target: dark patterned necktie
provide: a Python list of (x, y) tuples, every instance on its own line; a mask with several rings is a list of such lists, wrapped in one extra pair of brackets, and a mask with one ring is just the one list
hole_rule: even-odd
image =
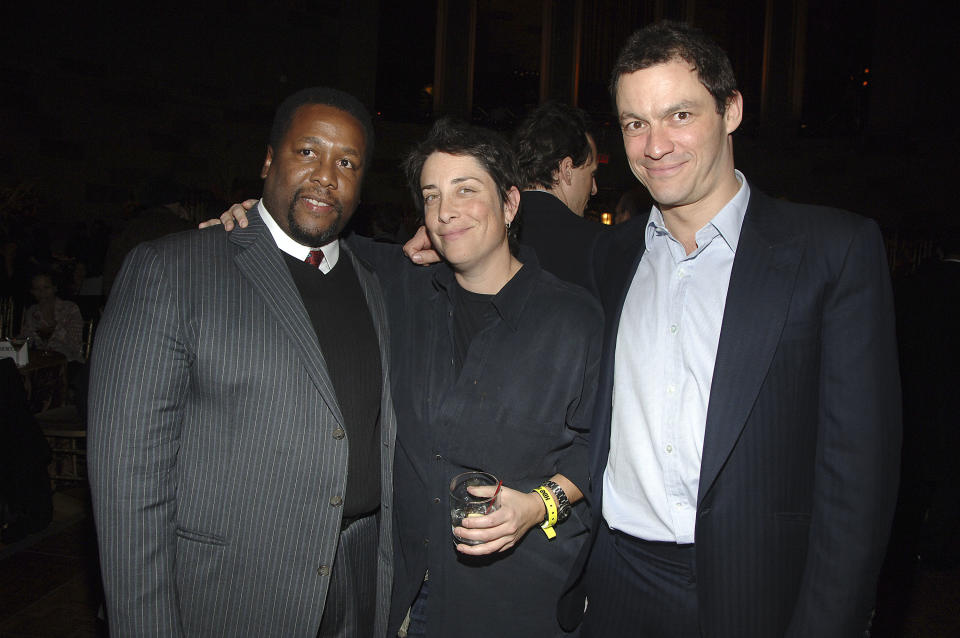
[(308, 255), (305, 259), (305, 263), (309, 264), (315, 267), (319, 267), (324, 257), (322, 250), (311, 250)]

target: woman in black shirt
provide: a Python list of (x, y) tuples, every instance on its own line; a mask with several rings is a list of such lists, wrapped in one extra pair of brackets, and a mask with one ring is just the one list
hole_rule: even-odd
[[(372, 261), (383, 285), (391, 325), (393, 393), (398, 423), (395, 469), (395, 582), (390, 635), (399, 628), (412, 605), (411, 618), (404, 628), (410, 636), (563, 636), (556, 619), (556, 604), (571, 562), (587, 538), (581, 488), (587, 485), (587, 439), (600, 351), (601, 311), (587, 291), (562, 281), (541, 270), (533, 253), (513, 254), (507, 232), (519, 209), (515, 159), (508, 145), (493, 132), (441, 119), (405, 164), (416, 203), (422, 207), (426, 230), (445, 263), (429, 268), (413, 265), (394, 247), (351, 241), (358, 253)], [(503, 481), (500, 510), (484, 517), (466, 519), (457, 536), (483, 542), (479, 545), (453, 544), (447, 493), (451, 477), (474, 468), (491, 473)], [(553, 540), (539, 527), (546, 517), (544, 498), (535, 489), (545, 485), (564, 504)]]

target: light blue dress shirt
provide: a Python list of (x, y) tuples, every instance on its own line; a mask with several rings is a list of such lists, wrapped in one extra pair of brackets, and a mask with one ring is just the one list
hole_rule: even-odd
[(700, 469), (708, 403), (730, 275), (750, 192), (744, 176), (736, 172), (741, 189), (696, 235), (697, 248), (689, 255), (665, 227), (662, 212), (653, 206), (647, 223), (645, 251), (627, 294), (619, 324), (615, 359), (610, 451), (603, 479), (603, 516), (611, 528), (647, 540), (693, 544)]

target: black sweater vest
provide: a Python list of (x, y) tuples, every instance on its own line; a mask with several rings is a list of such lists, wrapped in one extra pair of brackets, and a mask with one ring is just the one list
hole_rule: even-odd
[[(347, 488), (344, 497), (344, 517), (354, 517), (376, 511), (380, 502), (380, 431), (379, 420), (382, 373), (379, 346), (371, 315), (350, 258), (342, 253), (335, 267), (327, 274), (284, 253), (287, 265), (313, 325), (343, 415), (349, 446)], [(332, 433), (317, 433), (329, 437)]]

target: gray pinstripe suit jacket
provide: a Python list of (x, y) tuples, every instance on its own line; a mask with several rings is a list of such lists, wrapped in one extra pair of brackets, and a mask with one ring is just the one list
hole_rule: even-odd
[[(320, 623), (338, 539), (346, 480), (348, 439), (334, 436), (344, 422), (313, 328), (278, 248), (258, 215), (252, 210), (248, 229), (191, 231), (141, 245), (130, 254), (115, 286), (97, 335), (92, 364), (89, 434), (89, 471), (112, 636), (315, 636)], [(378, 334), (383, 374), (380, 419), (382, 441), (380, 541), (378, 551), (377, 634), (384, 634), (392, 574), (392, 467), (396, 424), (390, 394), (387, 320), (376, 277), (345, 247), (342, 258), (352, 259)]]

